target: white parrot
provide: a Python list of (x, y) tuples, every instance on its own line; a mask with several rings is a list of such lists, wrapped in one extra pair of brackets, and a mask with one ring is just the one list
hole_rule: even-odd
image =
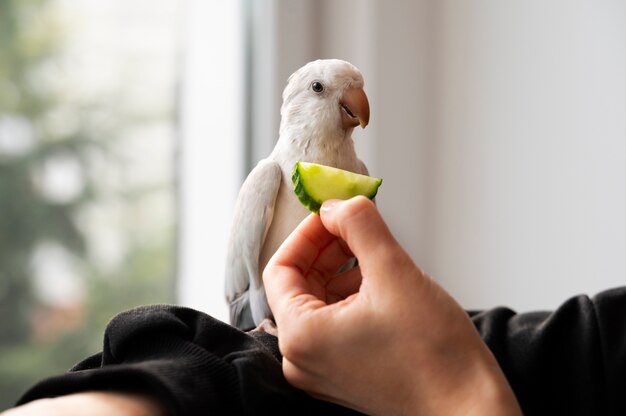
[(260, 324), (264, 319), (272, 317), (263, 287), (262, 274), (267, 263), (283, 241), (310, 212), (303, 207), (294, 193), (291, 178), (293, 166), (298, 161), (312, 162), (331, 166), (361, 174), (368, 174), (366, 166), (356, 155), (351, 135), (355, 126), (365, 127), (369, 121), (369, 102), (363, 89), (364, 83), (362, 75), (356, 67), (346, 61), (330, 59), (310, 62), (292, 74), (283, 93), (279, 137), (274, 149), (268, 157), (260, 161), (243, 183), (235, 206), (233, 222), (228, 247), (225, 282), (225, 294), (230, 310), (231, 324), (244, 330), (249, 330)]

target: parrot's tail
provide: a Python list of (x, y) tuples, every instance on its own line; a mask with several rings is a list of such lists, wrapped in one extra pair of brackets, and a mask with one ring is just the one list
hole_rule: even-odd
[(247, 331), (255, 328), (255, 325), (252, 316), (248, 292), (244, 292), (241, 296), (229, 303), (230, 313), (230, 324), (242, 330)]

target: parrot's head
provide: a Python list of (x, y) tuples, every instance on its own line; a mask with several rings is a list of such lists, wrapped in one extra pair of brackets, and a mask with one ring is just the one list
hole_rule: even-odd
[(281, 130), (286, 126), (297, 126), (304, 129), (313, 129), (319, 132), (334, 135), (343, 135), (359, 125), (363, 128), (369, 123), (369, 104), (367, 96), (363, 90), (364, 82), (361, 72), (353, 65), (346, 61), (335, 59), (326, 59), (309, 62), (290, 76), (286, 87), (283, 93), (283, 103), (281, 109)]

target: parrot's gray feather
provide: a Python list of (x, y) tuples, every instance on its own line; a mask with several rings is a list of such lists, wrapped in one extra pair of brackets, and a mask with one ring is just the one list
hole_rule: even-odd
[(250, 173), (241, 188), (235, 207), (226, 263), (225, 294), (230, 310), (230, 318), (233, 325), (243, 329), (254, 328), (253, 311), (260, 308), (254, 315), (261, 315), (270, 316), (263, 288), (262, 277), (259, 271), (259, 255), (273, 217), (275, 201), (282, 180), (281, 169), (277, 163), (270, 159), (263, 159)]

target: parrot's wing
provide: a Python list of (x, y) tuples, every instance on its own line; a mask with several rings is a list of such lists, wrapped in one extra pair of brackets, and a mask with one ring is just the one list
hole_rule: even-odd
[(266, 317), (271, 316), (263, 288), (262, 277), (259, 272), (259, 257), (273, 217), (275, 202), (282, 179), (280, 166), (274, 161), (270, 159), (264, 159), (252, 170), (241, 187), (234, 211), (234, 215), (228, 247), (225, 275), (225, 294), (230, 310), (230, 316), (231, 324), (242, 329), (249, 329), (254, 328), (251, 309), (264, 308), (263, 313)]

